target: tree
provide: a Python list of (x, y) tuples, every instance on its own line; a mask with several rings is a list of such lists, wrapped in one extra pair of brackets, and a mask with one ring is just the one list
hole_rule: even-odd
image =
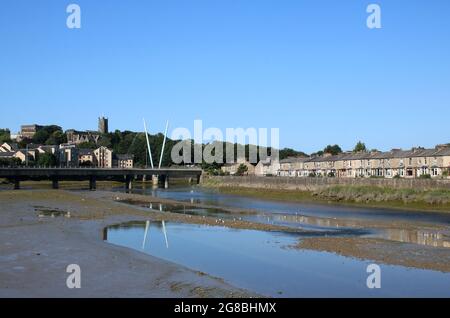
[(329, 154), (334, 155), (338, 155), (336, 154), (342, 153), (342, 150), (340, 146), (336, 144), (337, 145), (329, 145), (325, 148), (323, 152)]
[(359, 141), (358, 142), (355, 147), (353, 151), (353, 152), (357, 153), (358, 152), (366, 152), (367, 150), (366, 146), (363, 142)]
[(42, 130), (38, 130), (34, 135), (32, 139), (32, 142), (36, 144), (45, 144), (50, 135), (48, 131), (44, 129), (40, 129)]
[(247, 171), (248, 173), (248, 167), (244, 164), (240, 164), (240, 165), (237, 170), (236, 175), (241, 176), (243, 176)]
[(40, 154), (37, 163), (40, 166), (46, 166), (48, 167), (57, 165), (57, 159), (55, 155), (49, 153), (45, 153), (41, 155)]
[(45, 143), (48, 145), (59, 145), (67, 142), (67, 136), (63, 132), (58, 130), (59, 131), (54, 131), (51, 135), (46, 141)]
[[(128, 150), (120, 153), (126, 153), (133, 154), (136, 165), (141, 166), (145, 166), (146, 162), (149, 167), (150, 165), (150, 161), (148, 157), (147, 145), (146, 140), (145, 134), (136, 134), (131, 143), (127, 145), (123, 145)], [(154, 154), (154, 149), (155, 148), (151, 147), (152, 151), (152, 158), (155, 165), (156, 163), (156, 158)]]
[(0, 166), (16, 167), (21, 165), (22, 161), (18, 158), (5, 159), (1, 158), (0, 161)]
[(43, 127), (39, 130), (44, 130), (50, 135), (51, 135), (55, 132), (57, 131), (61, 131), (62, 133), (62, 128), (60, 126), (54, 125), (48, 125)]
[(108, 135), (104, 135), (102, 136), (101, 136), (97, 144), (99, 147), (101, 146), (109, 148), (112, 146), (111, 139)]
[(37, 131), (33, 137), (32, 142), (36, 144), (41, 144), (54, 145), (63, 143), (67, 142), (67, 139), (60, 126), (54, 125), (47, 125), (49, 126), (44, 126), (38, 130)]
[(311, 156), (323, 156), (324, 152), (325, 151), (319, 150), (321, 151), (318, 151), (314, 153), (311, 154)]
[(284, 148), (279, 151), (280, 160), (287, 159), (285, 158), (292, 157), (307, 157), (307, 156), (304, 152), (295, 150), (290, 148)]
[(25, 138), (23, 139), (18, 142), (18, 145), (19, 149), (24, 149), (26, 148), (28, 144), (32, 143), (32, 140), (28, 138)]
[(8, 129), (0, 129), (0, 143), (9, 142), (11, 141), (10, 136), (10, 130)]
[(95, 143), (91, 142), (85, 142), (78, 144), (78, 148), (81, 149), (96, 149), (97, 147)]

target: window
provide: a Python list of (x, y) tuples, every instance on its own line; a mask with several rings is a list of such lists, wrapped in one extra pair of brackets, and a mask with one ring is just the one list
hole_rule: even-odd
[(409, 165), (412, 165), (412, 158), (409, 158)]

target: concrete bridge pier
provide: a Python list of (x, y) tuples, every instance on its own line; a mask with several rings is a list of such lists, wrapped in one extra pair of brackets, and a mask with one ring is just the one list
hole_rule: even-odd
[(14, 190), (19, 190), (20, 188), (20, 180), (17, 178), (16, 177), (13, 181), (14, 186)]
[(50, 181), (52, 181), (52, 188), (55, 189), (59, 189), (59, 180), (55, 178), (54, 178)]
[(167, 189), (169, 188), (169, 177), (168, 175), (164, 175), (163, 177), (164, 183), (164, 188)]
[(159, 175), (159, 181), (158, 185), (160, 185), (166, 189), (170, 188), (169, 187), (169, 179), (168, 175), (162, 174), (163, 175)]
[(95, 191), (96, 189), (96, 177), (92, 176), (91, 176), (89, 180), (89, 188), (91, 191)]
[(132, 190), (132, 188), (133, 176), (128, 175), (125, 177), (126, 189), (127, 190)]
[(159, 179), (158, 175), (152, 175), (152, 185), (155, 187), (157, 187), (159, 183)]

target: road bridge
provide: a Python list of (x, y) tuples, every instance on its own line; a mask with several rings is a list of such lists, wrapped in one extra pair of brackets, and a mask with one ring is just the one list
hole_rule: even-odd
[(156, 176), (168, 189), (170, 178), (191, 178), (199, 184), (202, 171), (201, 169), (193, 168), (171, 168), (141, 169), (135, 168), (131, 169), (115, 168), (57, 168), (19, 167), (21, 168), (0, 168), (0, 178), (8, 179), (13, 183), (15, 189), (20, 189), (20, 182), (28, 180), (48, 180), (52, 181), (53, 188), (57, 189), (59, 181), (78, 181), (89, 180), (90, 190), (96, 190), (96, 180), (112, 180), (125, 182), (127, 189), (131, 189), (133, 180), (149, 176), (156, 180)]

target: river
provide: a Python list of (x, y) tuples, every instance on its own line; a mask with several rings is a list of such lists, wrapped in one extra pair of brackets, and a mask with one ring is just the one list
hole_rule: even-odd
[[(348, 237), (380, 239), (393, 244), (397, 248), (403, 244), (414, 251), (414, 246), (420, 247), (433, 255), (433, 250), (450, 254), (450, 214), (350, 207), (335, 205), (279, 202), (225, 194), (197, 187), (175, 187), (171, 189), (134, 189), (133, 192), (190, 204), (195, 203), (210, 206), (206, 208), (196, 208), (154, 203), (138, 207), (151, 213), (152, 209), (180, 213), (212, 216), (218, 218), (240, 218), (254, 222), (272, 223), (314, 231), (315, 235), (230, 229), (224, 227), (195, 225), (166, 222), (135, 222), (116, 225), (106, 229), (105, 241), (135, 249), (223, 279), (239, 287), (248, 289), (266, 296), (283, 297), (450, 297), (450, 273), (441, 271), (389, 264), (368, 258), (349, 257), (326, 251), (296, 248), (299, 241), (316, 236), (341, 238)], [(382, 272), (382, 289), (367, 288), (367, 267), (373, 263), (379, 264)], [(232, 213), (221, 210), (227, 207), (247, 209), (252, 213)]]

